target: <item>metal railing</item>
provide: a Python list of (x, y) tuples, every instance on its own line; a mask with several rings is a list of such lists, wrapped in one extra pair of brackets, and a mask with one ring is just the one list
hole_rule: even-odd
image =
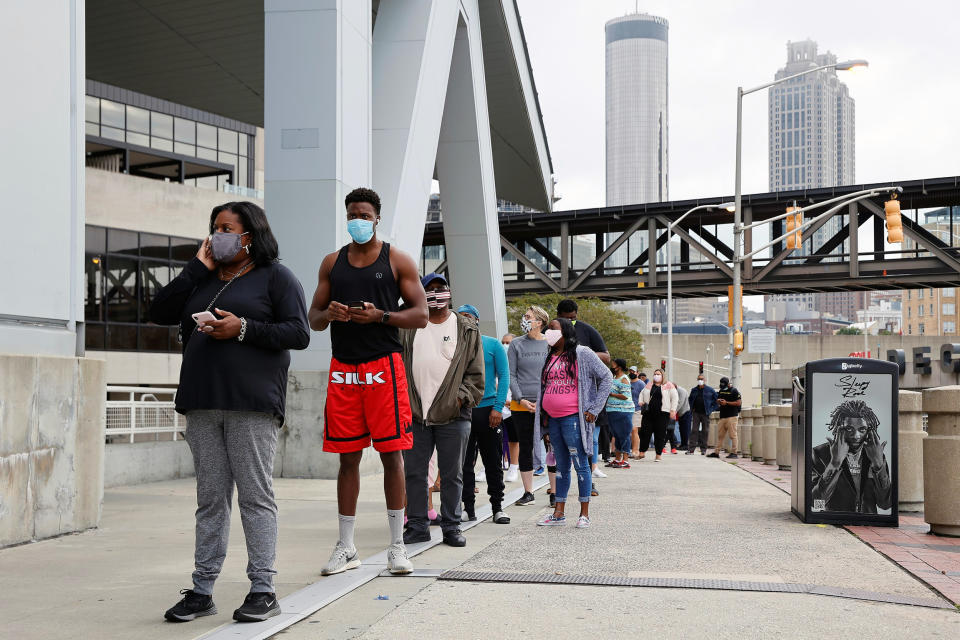
[[(135, 442), (137, 435), (154, 434), (154, 439), (159, 440), (159, 434), (171, 433), (174, 441), (181, 437), (186, 427), (185, 418), (176, 412), (174, 398), (177, 388), (107, 386), (108, 399), (113, 394), (128, 394), (129, 398), (122, 400), (110, 399), (106, 400), (106, 437), (112, 441), (119, 436), (131, 443)], [(159, 397), (169, 398), (160, 401)]]
[(234, 195), (238, 195), (247, 198), (264, 199), (264, 190), (226, 183), (223, 186), (223, 192)]

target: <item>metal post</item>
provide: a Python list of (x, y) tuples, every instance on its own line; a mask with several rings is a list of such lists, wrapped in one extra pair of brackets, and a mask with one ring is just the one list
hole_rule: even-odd
[(667, 313), (668, 335), (668, 371), (664, 373), (666, 379), (673, 379), (673, 320), (672, 289), (672, 250), (671, 246), (672, 230), (672, 224), (667, 224)]
[(733, 310), (734, 325), (730, 335), (731, 351), (731, 386), (739, 388), (741, 369), (741, 360), (734, 347), (734, 332), (742, 330), (741, 307), (741, 277), (742, 272), (741, 253), (742, 230), (741, 173), (742, 121), (742, 107), (743, 91), (742, 87), (737, 87), (737, 116), (736, 139), (735, 176), (734, 249), (733, 280), (733, 294), (730, 303), (734, 305)]

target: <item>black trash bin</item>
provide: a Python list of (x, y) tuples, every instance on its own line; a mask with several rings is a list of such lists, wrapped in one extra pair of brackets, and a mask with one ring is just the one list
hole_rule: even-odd
[(854, 358), (836, 358), (810, 362), (794, 370), (793, 409), (791, 448), (792, 466), (792, 510), (804, 523), (898, 526), (898, 365), (881, 360)]

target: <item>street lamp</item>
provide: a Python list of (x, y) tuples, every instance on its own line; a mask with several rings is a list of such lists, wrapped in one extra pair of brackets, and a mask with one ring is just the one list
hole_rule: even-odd
[(668, 335), (668, 371), (667, 375), (673, 376), (673, 317), (672, 294), (672, 230), (678, 225), (689, 215), (699, 210), (721, 209), (725, 209), (729, 212), (734, 212), (734, 203), (728, 202), (721, 204), (717, 204), (699, 205), (689, 210), (667, 226), (667, 298), (668, 308), (667, 313)]
[(741, 375), (742, 362), (739, 355), (733, 347), (736, 331), (742, 331), (741, 296), (742, 266), (741, 257), (742, 235), (741, 161), (742, 149), (742, 100), (744, 96), (805, 75), (827, 69), (846, 70), (868, 66), (868, 62), (860, 58), (819, 66), (746, 90), (741, 87), (737, 87), (737, 115), (736, 138), (735, 184), (734, 239), (733, 294), (729, 304), (733, 304), (734, 326), (730, 338), (732, 355), (731, 360), (731, 386), (738, 386)]

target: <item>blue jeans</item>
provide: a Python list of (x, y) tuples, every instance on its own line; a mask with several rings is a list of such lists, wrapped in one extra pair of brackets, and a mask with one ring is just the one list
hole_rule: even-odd
[(631, 450), (632, 418), (634, 412), (625, 412), (608, 410), (607, 414), (610, 428), (616, 441), (616, 447), (618, 452), (630, 454)]
[(591, 461), (592, 464), (597, 464), (599, 460), (598, 456), (599, 452), (599, 442), (600, 430), (595, 424), (593, 434), (593, 449)]
[(579, 414), (573, 414), (562, 418), (549, 418), (549, 430), (551, 446), (556, 458), (557, 467), (556, 490), (555, 500), (559, 503), (566, 503), (571, 481), (570, 472), (572, 463), (577, 473), (579, 496), (579, 502), (589, 502), (592, 485), (590, 458), (583, 446), (580, 424)]

